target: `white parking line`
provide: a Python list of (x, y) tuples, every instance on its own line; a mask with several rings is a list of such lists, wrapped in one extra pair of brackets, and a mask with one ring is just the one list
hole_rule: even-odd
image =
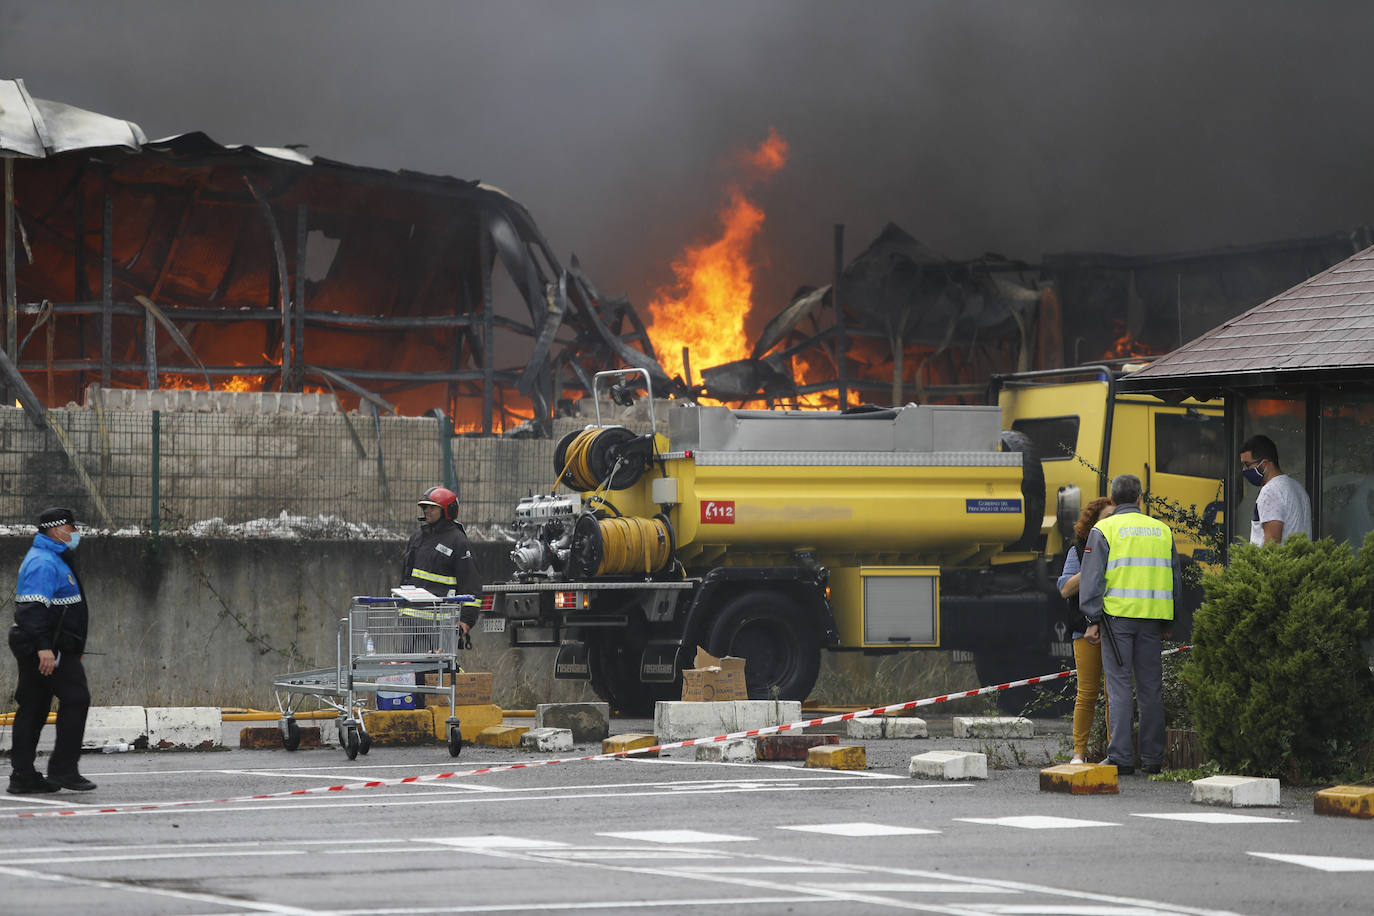
[(854, 837), (939, 834), (940, 830), (878, 824), (865, 822), (809, 825), (781, 826), (777, 829)]
[(1029, 816), (1014, 816), (995, 818), (954, 818), (958, 821), (1033, 830), (1046, 829), (1068, 829), (1094, 827), (1116, 827), (1122, 824), (1111, 822), (1104, 822), (1060, 817), (1027, 815)]
[(1291, 823), (1299, 823), (1295, 818), (1281, 818), (1219, 812), (1181, 812), (1179, 813), (1137, 813), (1130, 816), (1137, 817), (1200, 823), (1219, 824)]
[(1328, 872), (1367, 872), (1374, 871), (1374, 860), (1368, 859), (1255, 852), (1251, 851), (1248, 855), (1264, 858)]

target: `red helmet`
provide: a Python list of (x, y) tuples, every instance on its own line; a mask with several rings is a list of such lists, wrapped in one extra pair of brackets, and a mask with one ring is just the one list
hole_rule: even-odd
[(443, 517), (451, 521), (456, 521), (458, 516), (458, 496), (449, 489), (437, 486), (428, 489), (416, 503), (421, 506), (431, 505), (440, 508)]

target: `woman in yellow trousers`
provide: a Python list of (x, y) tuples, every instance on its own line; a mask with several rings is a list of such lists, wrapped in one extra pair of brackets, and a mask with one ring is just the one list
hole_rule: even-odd
[(1070, 763), (1079, 764), (1085, 762), (1095, 709), (1101, 689), (1103, 670), (1100, 645), (1093, 645), (1083, 636), (1086, 623), (1079, 610), (1080, 573), (1083, 549), (1089, 533), (1111, 503), (1107, 497), (1099, 497), (1089, 502), (1081, 511), (1074, 530), (1075, 542), (1068, 551), (1063, 570), (1057, 582), (1060, 592), (1068, 601), (1073, 640), (1073, 649), (1077, 674), (1077, 693), (1073, 719), (1073, 757)]

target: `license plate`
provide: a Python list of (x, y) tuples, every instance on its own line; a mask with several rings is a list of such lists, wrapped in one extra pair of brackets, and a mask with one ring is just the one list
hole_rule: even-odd
[(503, 618), (486, 618), (481, 621), (481, 632), (492, 633), (500, 633), (505, 631), (506, 620)]

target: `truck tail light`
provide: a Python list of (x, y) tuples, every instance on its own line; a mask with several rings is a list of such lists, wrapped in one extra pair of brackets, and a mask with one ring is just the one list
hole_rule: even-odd
[(481, 612), (489, 612), (493, 609), (494, 603), (494, 594), (487, 594), (482, 597), (481, 602)]
[(555, 609), (564, 610), (568, 610), (586, 607), (587, 603), (584, 594), (576, 591), (562, 591), (554, 593), (554, 605)]

